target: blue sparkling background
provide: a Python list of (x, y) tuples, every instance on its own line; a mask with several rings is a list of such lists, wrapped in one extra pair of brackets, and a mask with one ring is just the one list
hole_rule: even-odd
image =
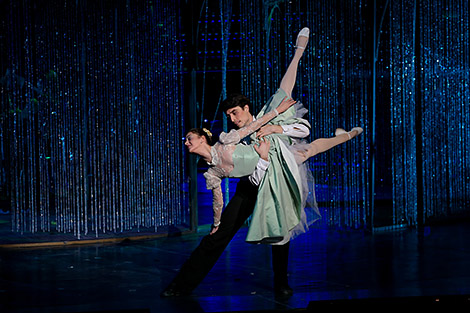
[[(300, 64), (294, 96), (309, 109), (308, 118), (312, 125), (311, 139), (332, 136), (336, 127), (364, 127), (362, 136), (309, 161), (316, 180), (316, 194), (323, 217), (316, 226), (374, 230), (410, 226), (415, 227), (469, 215), (469, 133), (466, 129), (470, 117), (469, 66), (469, 4), (465, 1), (346, 0), (336, 1), (74, 1), (2, 1), (0, 85), (1, 97), (1, 210), (9, 219), (12, 231), (20, 233), (51, 232), (72, 233), (78, 237), (89, 234), (98, 237), (105, 233), (168, 231), (169, 226), (190, 227), (190, 200), (188, 167), (192, 160), (185, 153), (182, 139), (188, 126), (207, 126), (215, 133), (231, 128), (218, 106), (227, 93), (241, 91), (253, 99), (255, 113), (277, 88), (292, 54), (298, 30), (306, 25), (311, 29), (310, 43)], [(199, 180), (199, 219), (210, 213), (210, 199)], [(226, 201), (233, 191), (234, 181), (226, 180)]]

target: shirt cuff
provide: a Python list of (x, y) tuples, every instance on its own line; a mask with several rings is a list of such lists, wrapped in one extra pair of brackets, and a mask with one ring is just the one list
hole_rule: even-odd
[(261, 158), (260, 157), (258, 161), (257, 168), (259, 168), (261, 170), (266, 171), (269, 166), (270, 162), (265, 160)]
[(303, 138), (307, 137), (309, 134), (309, 129), (305, 125), (299, 124), (290, 124), (286, 125), (281, 125), (284, 134), (290, 137)]

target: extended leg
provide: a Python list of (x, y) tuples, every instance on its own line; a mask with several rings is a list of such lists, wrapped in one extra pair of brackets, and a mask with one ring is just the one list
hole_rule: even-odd
[(305, 161), (309, 158), (326, 151), (338, 145), (348, 141), (358, 135), (364, 131), (359, 127), (354, 127), (350, 132), (346, 132), (341, 129), (337, 129), (335, 137), (327, 138), (321, 138), (315, 140), (309, 144), (308, 150), (302, 152), (298, 161), (300, 163)]
[(280, 88), (286, 92), (289, 97), (291, 97), (292, 91), (296, 81), (297, 70), (299, 62), (308, 43), (309, 29), (304, 27), (299, 33), (297, 39), (296, 46), (296, 50), (292, 60), (287, 70), (282, 79), (280, 84)]

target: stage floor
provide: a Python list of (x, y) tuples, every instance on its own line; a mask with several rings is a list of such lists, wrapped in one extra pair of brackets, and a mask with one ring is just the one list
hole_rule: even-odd
[(470, 294), (470, 223), (463, 222), (458, 224), (429, 227), (420, 232), (410, 229), (371, 234), (358, 231), (343, 231), (323, 229), (314, 229), (292, 242), (290, 251), (289, 278), (295, 295), (287, 299), (277, 299), (272, 292), (271, 248), (263, 245), (250, 245), (244, 242), (247, 228), (242, 228), (208, 276), (189, 298), (161, 299), (158, 294), (165, 287), (208, 229), (203, 226), (198, 234), (141, 241), (128, 241), (112, 245), (73, 246), (56, 248), (1, 249), (0, 312), (123, 312), (222, 312), (276, 310), (300, 311), (323, 300), (366, 299), (376, 298), (415, 297)]

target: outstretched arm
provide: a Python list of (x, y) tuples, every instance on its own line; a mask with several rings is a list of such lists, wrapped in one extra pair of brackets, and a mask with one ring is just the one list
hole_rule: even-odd
[[(269, 112), (265, 114), (261, 117), (251, 123), (250, 124), (235, 131), (240, 139), (250, 135), (259, 129), (259, 128), (267, 123), (278, 115), (284, 112), (294, 104), (297, 102), (291, 98), (285, 97), (276, 109)], [(223, 139), (220, 140), (224, 143)]]
[(223, 197), (221, 189), (221, 188), (220, 184), (217, 188), (212, 189), (213, 199), (213, 216), (214, 220), (210, 234), (212, 234), (216, 232), (220, 224), (220, 222), (223, 206)]
[(224, 204), (223, 199), (221, 188), (221, 179), (213, 168), (209, 168), (209, 170), (203, 174), (206, 180), (206, 188), (212, 190), (213, 200), (213, 219), (214, 217), (213, 227), (211, 231), (211, 234), (217, 231), (219, 225)]

